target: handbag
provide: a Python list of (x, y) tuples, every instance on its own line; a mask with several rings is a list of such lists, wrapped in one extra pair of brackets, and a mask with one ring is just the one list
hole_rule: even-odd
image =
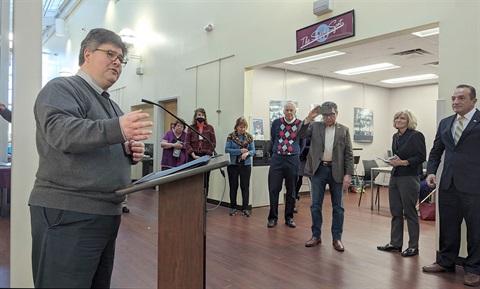
[(425, 203), (426, 200), (429, 199), (436, 190), (435, 188), (427, 197), (426, 197), (419, 203), (419, 207), (420, 217), (424, 220), (428, 220), (435, 221), (436, 209), (436, 204), (433, 202), (429, 203)]

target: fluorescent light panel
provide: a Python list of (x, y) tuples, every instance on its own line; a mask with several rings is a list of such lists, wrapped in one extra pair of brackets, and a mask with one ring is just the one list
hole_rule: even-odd
[(438, 28), (429, 29), (413, 33), (412, 34), (420, 37), (424, 37), (434, 35), (439, 34), (439, 28), (437, 27)]
[(400, 66), (397, 66), (390, 63), (381, 63), (377, 64), (365, 66), (354, 68), (343, 70), (333, 72), (335, 73), (345, 75), (354, 75), (373, 72), (387, 70), (391, 69), (400, 68)]
[(345, 54), (344, 52), (335, 51), (331, 51), (331, 52), (324, 53), (312, 56), (302, 58), (290, 61), (287, 61), (283, 63), (295, 65), (308, 62), (337, 56)]
[(384, 83), (395, 84), (409, 82), (432, 79), (438, 78), (438, 76), (434, 74), (424, 74), (422, 75), (410, 76), (406, 77), (398, 78), (384, 80), (380, 81)]

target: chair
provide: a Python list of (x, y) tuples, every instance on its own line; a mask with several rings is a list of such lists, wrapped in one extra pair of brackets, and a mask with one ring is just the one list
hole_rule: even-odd
[(379, 172), (374, 172), (373, 178), (371, 175), (371, 168), (379, 167), (376, 161), (374, 160), (364, 160), (362, 161), (364, 168), (364, 174), (362, 187), (358, 205), (359, 207), (360, 205), (363, 193), (367, 185), (371, 187), (371, 186), (376, 185), (377, 187), (375, 199), (375, 203), (377, 206), (379, 210), (380, 208), (380, 187), (389, 185), (388, 182), (379, 182), (375, 181), (376, 177), (378, 176)]
[(357, 171), (357, 167), (359, 163), (360, 157), (361, 156), (354, 156), (354, 178), (352, 180), (352, 186), (358, 187), (360, 183), (359, 178)]

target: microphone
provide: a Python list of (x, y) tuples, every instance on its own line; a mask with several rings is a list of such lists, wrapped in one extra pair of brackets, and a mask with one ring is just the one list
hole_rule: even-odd
[[(163, 106), (159, 104), (145, 99), (141, 99), (141, 101), (145, 103), (154, 105), (161, 108), (162, 109), (184, 125), (185, 126), (208, 141), (208, 143), (212, 146), (213, 150), (213, 156), (210, 156), (213, 158), (221, 156), (223, 154), (218, 154), (215, 149), (215, 147), (211, 141), (211, 140), (201, 133), (196, 129), (191, 126), (164, 107)], [(225, 177), (225, 173), (221, 167), (220, 169), (221, 173), (223, 177)]]

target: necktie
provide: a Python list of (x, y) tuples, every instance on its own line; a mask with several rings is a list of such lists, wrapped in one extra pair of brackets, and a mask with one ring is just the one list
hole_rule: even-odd
[(458, 119), (458, 122), (457, 126), (455, 130), (454, 139), (455, 144), (457, 144), (462, 134), (464, 128), (463, 123), (463, 122), (465, 119), (466, 118), (462, 116)]

